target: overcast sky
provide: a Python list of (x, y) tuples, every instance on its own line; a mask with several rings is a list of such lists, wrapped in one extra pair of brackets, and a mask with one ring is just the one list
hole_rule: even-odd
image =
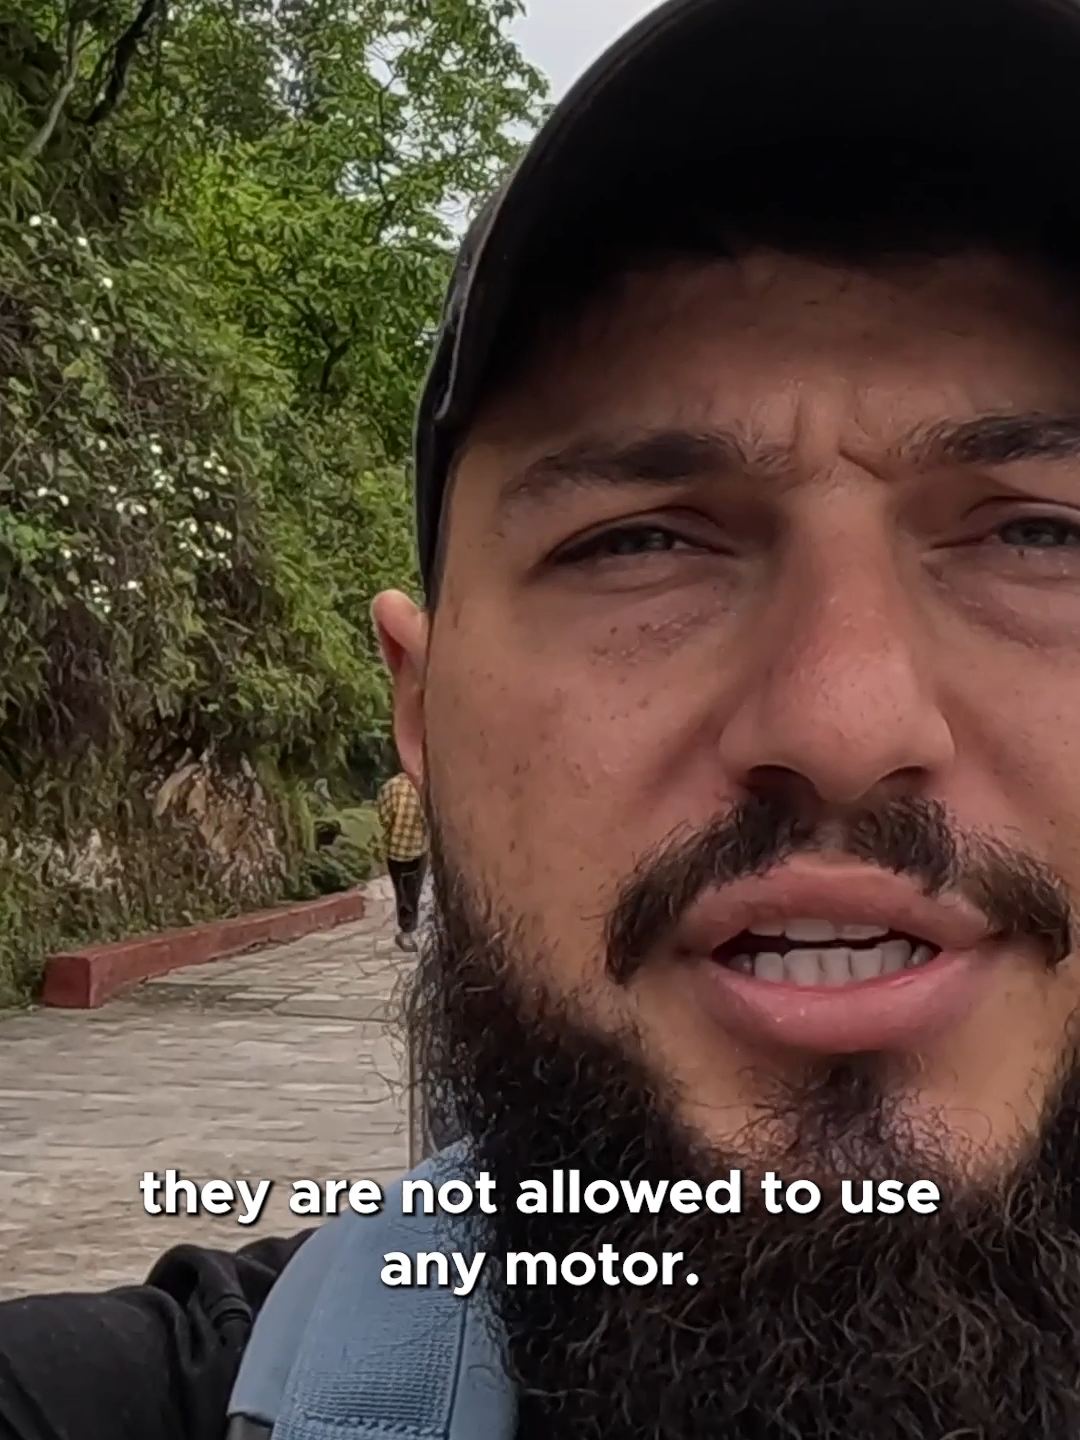
[(546, 73), (552, 84), (554, 98), (560, 98), (569, 86), (611, 41), (657, 4), (659, 0), (527, 0), (528, 16), (517, 24), (516, 32), (527, 58)]

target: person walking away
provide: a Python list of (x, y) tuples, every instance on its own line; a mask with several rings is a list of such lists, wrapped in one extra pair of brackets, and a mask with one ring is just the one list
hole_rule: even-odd
[(384, 784), (378, 796), (377, 807), (383, 833), (387, 867), (394, 890), (398, 930), (395, 940), (401, 950), (416, 950), (415, 934), (418, 924), (421, 892), (426, 874), (428, 844), (427, 829), (419, 796), (406, 774), (398, 773)]

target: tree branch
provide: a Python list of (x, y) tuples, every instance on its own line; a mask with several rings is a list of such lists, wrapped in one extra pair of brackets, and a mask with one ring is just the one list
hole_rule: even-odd
[(68, 24), (65, 56), (60, 87), (55, 95), (44, 122), (23, 148), (20, 157), (23, 161), (35, 160), (48, 144), (53, 135), (77, 81), (80, 55), (80, 41), (83, 30), (83, 21), (72, 19)]
[(116, 108), (126, 88), (129, 69), (138, 49), (139, 44), (157, 13), (164, 9), (165, 0), (144, 0), (132, 22), (119, 38), (114, 46), (109, 77), (103, 95), (87, 116), (84, 122), (88, 127), (96, 126), (106, 119)]
[(328, 343), (328, 352), (322, 365), (319, 386), (319, 393), (325, 396), (329, 391), (334, 370), (345, 357), (351, 348), (351, 338), (346, 338), (333, 344)]

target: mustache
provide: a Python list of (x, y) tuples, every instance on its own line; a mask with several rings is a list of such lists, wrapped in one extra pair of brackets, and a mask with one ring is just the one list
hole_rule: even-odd
[(811, 820), (783, 796), (750, 797), (684, 840), (671, 840), (645, 858), (621, 888), (606, 927), (607, 972), (616, 982), (627, 983), (657, 946), (670, 939), (690, 908), (706, 893), (743, 880), (763, 876), (793, 856), (829, 851), (911, 879), (930, 897), (958, 893), (981, 909), (999, 940), (1036, 942), (1051, 969), (1072, 953), (1075, 919), (1068, 887), (1044, 862), (995, 838), (961, 829), (941, 802), (925, 799), (902, 799), (854, 811), (841, 819)]

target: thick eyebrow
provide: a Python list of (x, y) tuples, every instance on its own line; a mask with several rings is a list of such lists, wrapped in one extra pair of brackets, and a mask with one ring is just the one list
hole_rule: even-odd
[[(791, 476), (791, 455), (787, 447), (763, 447), (740, 438), (734, 431), (723, 429), (700, 431), (662, 429), (622, 441), (584, 440), (542, 456), (504, 483), (498, 503), (504, 513), (551, 499), (567, 491), (600, 486), (642, 486), (685, 485), (696, 480), (734, 476), (772, 478)], [(891, 449), (898, 458), (920, 470), (944, 466), (1001, 466), (1034, 459), (1062, 460), (1080, 458), (1080, 415), (1031, 413), (991, 414), (963, 420), (944, 421), (912, 430)]]
[(662, 429), (623, 441), (585, 440), (540, 457), (506, 482), (500, 493), (500, 508), (505, 511), (547, 500), (567, 490), (611, 485), (630, 486), (683, 485), (698, 479), (764, 472), (777, 473), (783, 458), (781, 452), (749, 447), (732, 431), (720, 429), (701, 431)]
[(1080, 457), (1080, 415), (1032, 413), (986, 415), (963, 421), (942, 422), (915, 433), (899, 446), (899, 454), (923, 468), (944, 464), (967, 466), (1000, 466), (1035, 459), (1063, 460)]

